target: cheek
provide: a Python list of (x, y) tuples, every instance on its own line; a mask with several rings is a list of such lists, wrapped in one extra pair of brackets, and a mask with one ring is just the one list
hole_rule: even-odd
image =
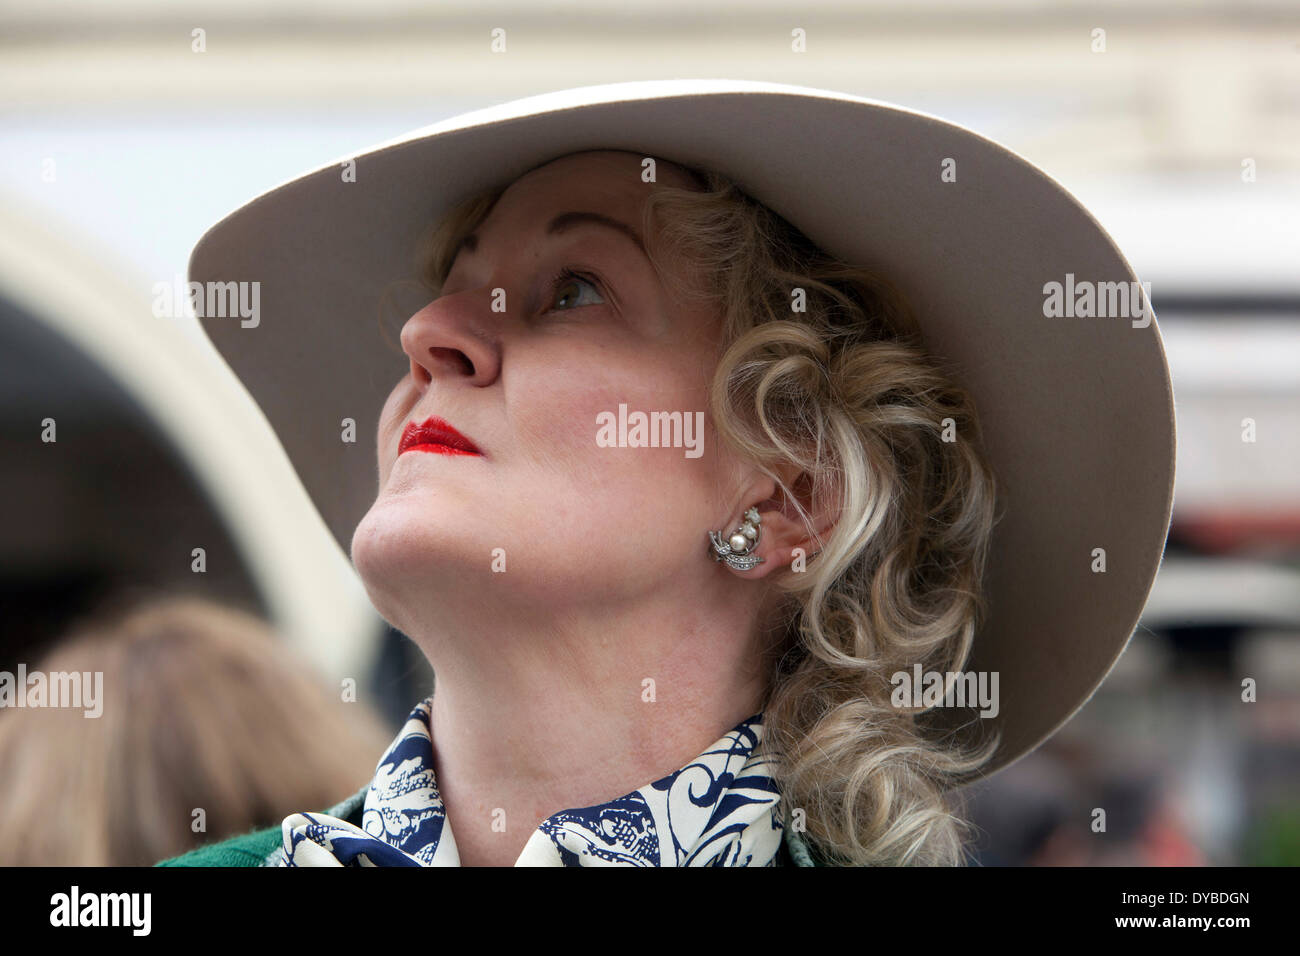
[[(678, 370), (628, 358), (618, 363), (605, 358), (580, 366), (575, 364), (551, 371), (549, 389), (538, 380), (516, 401), (517, 433), (525, 467), (538, 473), (529, 483), (535, 486), (562, 484), (587, 505), (607, 516), (612, 506), (623, 509), (629, 501), (636, 501), (643, 517), (662, 508), (671, 510), (709, 509), (716, 494), (716, 443), (712, 440), (710, 422), (704, 402), (705, 388), (700, 382), (686, 381)], [(637, 413), (679, 413), (684, 426), (677, 447), (607, 447), (597, 442), (604, 422), (613, 419), (615, 434), (622, 404), (625, 420)], [(636, 512), (628, 512), (630, 522), (637, 523)]]
[(566, 370), (556, 377), (565, 384), (549, 391), (540, 388), (533, 392), (526, 413), (521, 416), (521, 439), (530, 446), (543, 449), (544, 453), (563, 456), (567, 459), (588, 457), (599, 450), (596, 445), (597, 417), (601, 411), (611, 407), (616, 408), (619, 400), (626, 401), (626, 389), (600, 375), (594, 377), (590, 371)]
[(395, 444), (394, 430), (402, 424), (397, 419), (400, 403), (399, 389), (394, 389), (386, 401), (379, 415), (376, 435), (378, 466), (380, 477), (380, 488), (386, 484), (393, 462), (390, 450)]
[(626, 413), (663, 411), (694, 412), (695, 408), (682, 396), (688, 391), (671, 370), (657, 368), (650, 359), (596, 352), (582, 361), (552, 365), (530, 382), (519, 382), (519, 390), (512, 402), (520, 440), (533, 462), (545, 466), (549, 460), (595, 467), (603, 471), (651, 465), (652, 460), (673, 450), (662, 448), (610, 448), (597, 444), (602, 422), (611, 414), (617, 421), (621, 405), (626, 406)]

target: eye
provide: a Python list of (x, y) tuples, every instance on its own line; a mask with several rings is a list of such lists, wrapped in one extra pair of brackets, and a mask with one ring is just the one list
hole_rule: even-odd
[[(585, 305), (605, 304), (596, 280), (576, 272), (566, 266), (558, 272), (551, 280), (549, 286), (553, 296), (551, 302), (555, 303), (563, 299), (570, 303), (570, 308), (576, 308)], [(583, 284), (595, 291), (599, 300), (595, 302), (582, 302), (580, 288)]]

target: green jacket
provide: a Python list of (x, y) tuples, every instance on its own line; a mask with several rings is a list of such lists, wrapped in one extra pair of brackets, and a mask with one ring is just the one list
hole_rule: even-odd
[[(209, 844), (172, 858), (161, 861), (155, 866), (206, 867), (253, 867), (265, 865), (268, 857), (279, 852), (282, 841), (281, 826), (273, 826)], [(798, 833), (785, 828), (783, 850), (778, 856), (777, 863), (781, 865), (813, 866), (823, 865), (814, 859), (806, 843)], [(369, 787), (368, 783), (360, 791), (323, 813), (360, 826), (365, 796)]]

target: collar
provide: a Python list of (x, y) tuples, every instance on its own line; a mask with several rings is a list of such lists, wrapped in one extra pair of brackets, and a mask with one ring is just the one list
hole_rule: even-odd
[[(778, 791), (766, 756), (756, 753), (764, 735), (761, 713), (740, 722), (684, 767), (629, 793), (597, 805), (557, 812), (542, 822), (530, 836), (514, 866), (776, 866), (782, 838)], [(328, 814), (302, 813), (286, 817), (282, 825), (283, 842), (278, 866), (460, 866), (460, 857), (435, 780), (429, 698), (417, 704), (379, 764), (365, 797), (360, 827)]]

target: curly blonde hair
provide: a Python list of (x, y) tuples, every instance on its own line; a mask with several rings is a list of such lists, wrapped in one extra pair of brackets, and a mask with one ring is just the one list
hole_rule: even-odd
[[(981, 588), (995, 516), (995, 477), (986, 460), (974, 403), (952, 373), (926, 351), (915, 316), (901, 292), (875, 269), (835, 259), (721, 173), (660, 161), (689, 173), (695, 189), (655, 183), (645, 204), (642, 234), (659, 275), (681, 296), (713, 304), (722, 318), (722, 353), (710, 386), (709, 409), (722, 442), (773, 479), (819, 543), (805, 569), (772, 577), (781, 608), (762, 652), (769, 685), (764, 702), (764, 750), (772, 761), (790, 826), (802, 826), (815, 859), (826, 865), (959, 865), (965, 862), (971, 831), (956, 791), (993, 757), (1001, 734), (969, 748), (929, 722), (933, 711), (897, 708), (891, 701), (891, 675), (917, 665), (947, 673), (964, 669), (985, 604)], [(437, 296), (463, 238), (482, 223), (508, 183), (467, 198), (442, 219), (421, 250), (421, 281)], [(823, 541), (805, 501), (838, 518)], [(670, 262), (689, 261), (703, 281), (682, 281)], [(788, 485), (781, 473), (801, 476)]]

